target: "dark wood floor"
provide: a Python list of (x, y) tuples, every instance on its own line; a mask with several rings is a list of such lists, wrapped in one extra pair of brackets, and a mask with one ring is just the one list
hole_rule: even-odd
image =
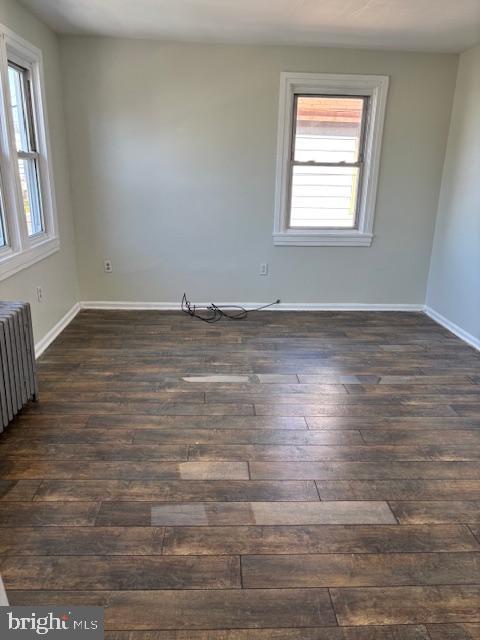
[(419, 313), (259, 313), (242, 322), (207, 325), (177, 313), (83, 311), (39, 360), (41, 401), (29, 407), (0, 439), (0, 566), (11, 604), (96, 604), (105, 606), (109, 640), (457, 640), (480, 639), (480, 354)]

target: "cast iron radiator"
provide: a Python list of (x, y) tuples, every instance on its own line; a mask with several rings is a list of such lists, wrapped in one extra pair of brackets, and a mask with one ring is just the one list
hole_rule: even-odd
[(0, 415), (0, 433), (29, 400), (36, 400), (38, 392), (30, 304), (22, 302), (0, 302)]

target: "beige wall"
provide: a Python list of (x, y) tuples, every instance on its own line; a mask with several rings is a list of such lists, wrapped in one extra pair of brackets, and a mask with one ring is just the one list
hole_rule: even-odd
[[(0, 22), (42, 50), (44, 62), (47, 110), (50, 127), (50, 136), (58, 212), (61, 247), (60, 251), (5, 280), (0, 281), (0, 299), (17, 299), (28, 300), (32, 305), (35, 339), (40, 340), (78, 300), (78, 287), (70, 194), (69, 176), (67, 166), (64, 119), (58, 39), (56, 35), (15, 0), (0, 0)], [(36, 288), (40, 284), (44, 290), (44, 300), (40, 305), (36, 299)]]
[[(356, 303), (423, 303), (458, 56), (307, 48), (172, 44), (141, 40), (85, 37), (62, 37), (61, 44), (82, 300), (178, 301), (185, 289), (194, 300), (257, 302), (279, 297), (285, 302)], [(374, 244), (371, 248), (315, 247), (273, 247), (272, 238), (279, 73), (284, 71), (389, 74), (390, 84), (378, 194)], [(112, 259), (115, 273), (103, 274), (103, 259)], [(260, 262), (269, 262), (270, 276), (258, 276)]]
[(426, 304), (475, 338), (480, 342), (480, 45), (462, 54), (460, 58), (456, 90), (440, 197)]

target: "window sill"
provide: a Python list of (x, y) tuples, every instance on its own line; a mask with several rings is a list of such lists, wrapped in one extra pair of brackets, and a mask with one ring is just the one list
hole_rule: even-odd
[(51, 237), (25, 250), (14, 253), (10, 252), (0, 257), (0, 281), (10, 277), (20, 271), (31, 266), (58, 251), (60, 246), (58, 237)]
[(273, 233), (273, 241), (275, 246), (357, 246), (366, 247), (371, 246), (373, 238), (373, 234), (359, 232), (350, 230), (346, 231), (342, 231), (302, 232), (289, 230), (281, 233)]

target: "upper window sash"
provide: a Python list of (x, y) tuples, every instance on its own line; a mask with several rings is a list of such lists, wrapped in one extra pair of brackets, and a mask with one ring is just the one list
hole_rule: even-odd
[[(319, 246), (324, 245), (351, 246), (368, 246), (372, 243), (374, 214), (382, 135), (388, 85), (388, 76), (378, 76), (295, 73), (281, 73), (281, 82), (278, 129), (274, 230), (273, 235), (275, 245)], [(298, 100), (302, 97), (357, 98), (362, 101), (362, 116), (358, 151), (355, 162), (301, 162), (295, 157), (294, 148), (296, 137), (297, 110)], [(295, 167), (351, 167), (358, 170), (357, 182), (356, 207), (353, 224), (346, 227), (313, 226), (292, 224), (291, 216), (292, 206), (292, 178)]]

